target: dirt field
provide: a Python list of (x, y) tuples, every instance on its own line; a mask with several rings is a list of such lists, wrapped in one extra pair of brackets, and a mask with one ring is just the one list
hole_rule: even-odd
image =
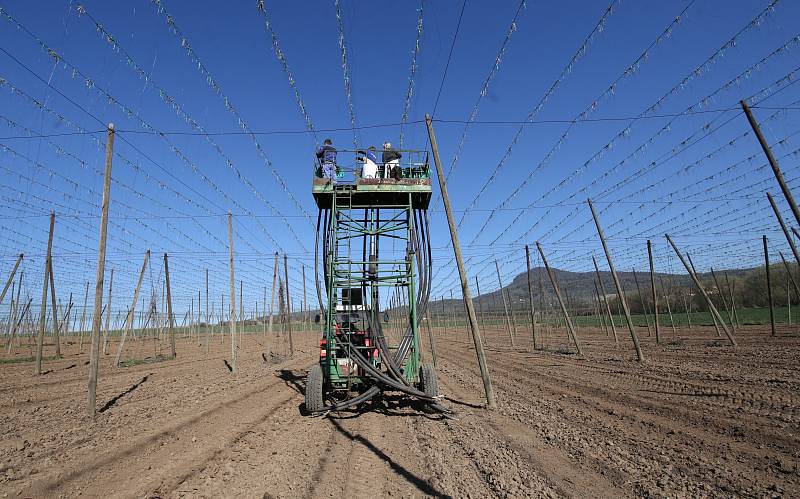
[[(800, 397), (800, 334), (787, 328), (774, 339), (763, 326), (738, 332), (739, 348), (728, 347), (711, 331), (665, 332), (669, 344), (658, 346), (640, 330), (647, 363), (636, 364), (627, 334), (620, 334), (619, 346), (598, 331), (580, 330), (585, 356), (563, 353), (568, 347), (563, 331), (545, 337), (547, 351), (531, 352), (530, 332), (520, 327), (516, 349), (508, 348), (505, 330), (490, 331), (486, 343), (499, 409), (483, 410), (481, 385), (465, 333), (437, 331), (440, 389), (458, 416), (448, 421), (402, 399), (389, 396), (357, 412), (316, 419), (300, 415), (305, 372), (317, 355), (312, 334), (305, 334), (294, 360), (264, 364), (257, 338), (244, 338), (239, 375), (232, 377), (223, 363), (230, 346), (215, 340), (208, 355), (195, 341), (180, 340), (178, 359), (111, 370), (103, 363), (97, 403), (103, 409), (94, 422), (85, 416), (87, 355), (77, 355), (77, 345), (69, 345), (62, 360), (45, 362), (46, 375), (34, 378), (32, 362), (0, 365), (1, 497), (375, 497), (394, 496), (513, 497), (536, 496), (601, 497), (651, 496), (656, 497), (797, 497), (800, 493)], [(152, 356), (153, 348), (143, 341), (133, 346)]]

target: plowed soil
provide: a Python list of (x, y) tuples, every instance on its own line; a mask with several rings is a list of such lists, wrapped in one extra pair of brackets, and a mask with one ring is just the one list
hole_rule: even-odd
[[(314, 417), (301, 415), (305, 374), (316, 358), (314, 333), (297, 334), (294, 358), (263, 357), (261, 338), (245, 337), (239, 355), (239, 373), (232, 376), (224, 362), (231, 351), (228, 343), (214, 339), (209, 352), (195, 339), (180, 339), (177, 359), (118, 368), (109, 367), (111, 354), (102, 360), (98, 395), (99, 415), (93, 420), (86, 415), (86, 356), (71, 342), (63, 348), (64, 358), (45, 362), (46, 375), (34, 377), (32, 362), (0, 365), (0, 497), (422, 497), (551, 497), (800, 497), (800, 353), (800, 333), (788, 326), (773, 338), (763, 326), (737, 331), (738, 347), (731, 347), (711, 330), (665, 330), (661, 346), (640, 329), (646, 363), (636, 363), (628, 333), (620, 331), (618, 344), (599, 330), (579, 330), (584, 355), (573, 354), (564, 332), (541, 331), (544, 350), (533, 351), (529, 330), (520, 326), (512, 349), (505, 329), (489, 330), (485, 347), (499, 407), (492, 412), (483, 407), (483, 394), (474, 353), (465, 331), (436, 331), (440, 390), (457, 416), (449, 420), (391, 392), (357, 411)], [(144, 357), (154, 349), (141, 340), (131, 342), (131, 352)], [(428, 337), (424, 335), (425, 356), (430, 361)], [(16, 355), (29, 356), (26, 347)]]

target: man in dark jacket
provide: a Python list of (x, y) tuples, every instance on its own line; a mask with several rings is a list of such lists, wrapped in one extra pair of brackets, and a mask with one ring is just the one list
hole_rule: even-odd
[(384, 164), (384, 178), (388, 178), (391, 177), (397, 180), (401, 179), (401, 174), (400, 159), (403, 155), (393, 148), (390, 142), (386, 141), (384, 144), (384, 149), (382, 155), (382, 160)]
[(316, 152), (316, 156), (321, 166), (322, 174), (323, 178), (335, 179), (336, 175), (336, 159), (337, 151), (332, 145), (331, 139), (325, 139), (323, 144)]

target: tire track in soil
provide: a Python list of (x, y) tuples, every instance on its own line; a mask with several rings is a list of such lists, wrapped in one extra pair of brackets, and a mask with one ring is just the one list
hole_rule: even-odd
[[(605, 383), (601, 386), (591, 386), (585, 381), (590, 378), (594, 384), (600, 381), (596, 376), (581, 377), (579, 381), (573, 381), (574, 371), (587, 367), (570, 361), (565, 361), (565, 373), (559, 377), (548, 372), (535, 372), (539, 378), (549, 378), (552, 382), (552, 390), (571, 396), (579, 396), (593, 401), (599, 407), (603, 407), (605, 412), (614, 407), (640, 407), (659, 420), (659, 424), (666, 426), (667, 431), (690, 431), (684, 426), (659, 416), (656, 411), (673, 414), (676, 421), (688, 417), (701, 427), (712, 417), (718, 425), (712, 426), (713, 433), (704, 431), (694, 432), (693, 437), (702, 439), (730, 437), (730, 427), (742, 424), (742, 419), (749, 423), (747, 416), (756, 416), (763, 418), (761, 435), (764, 443), (772, 444), (785, 441), (785, 434), (771, 428), (769, 419), (793, 422), (792, 415), (786, 415), (778, 409), (768, 409), (762, 412), (744, 406), (731, 397), (728, 401), (723, 397), (701, 395), (703, 402), (726, 411), (727, 415), (703, 412), (698, 414), (698, 409), (694, 407), (698, 399), (682, 400), (667, 400), (657, 395), (678, 396), (696, 396), (693, 391), (687, 389), (687, 393), (662, 393), (655, 389), (658, 385), (633, 374), (629, 377), (615, 375), (615, 379), (624, 383), (621, 388), (612, 383)], [(537, 366), (524, 362), (511, 359), (509, 363), (518, 368), (511, 372), (517, 373), (526, 370), (537, 370)], [(628, 386), (634, 379), (644, 379), (649, 390), (644, 390), (639, 386)], [(572, 391), (564, 392), (565, 384), (569, 385)], [(637, 417), (646, 419), (643, 414), (638, 413)], [(788, 408), (781, 402), (780, 408)], [(704, 391), (711, 391), (716, 389), (708, 388)], [(793, 413), (797, 408), (789, 408)], [(524, 383), (524, 377), (519, 380)], [(747, 411), (747, 415), (741, 413)]]
[(222, 401), (205, 401), (216, 403), (213, 407), (199, 413), (193, 413), (190, 408), (175, 420), (167, 421), (159, 428), (146, 430), (146, 435), (138, 437), (132, 442), (115, 446), (112, 451), (98, 455), (90, 450), (77, 456), (73, 455), (69, 463), (58, 471), (41, 478), (29, 486), (33, 497), (55, 496), (57, 490), (70, 490), (72, 495), (90, 483), (91, 490), (113, 495), (141, 495), (151, 493), (164, 483), (169, 488), (170, 473), (185, 474), (196, 465), (188, 456), (214, 455), (219, 449), (241, 437), (241, 427), (248, 431), (248, 427), (268, 418), (271, 413), (292, 400), (292, 395), (287, 396), (288, 390), (269, 394), (270, 398), (265, 405), (259, 397), (267, 391), (281, 385), (281, 379), (263, 377), (254, 381), (250, 386), (239, 384)]
[[(684, 403), (668, 401), (656, 397), (638, 396), (620, 392), (622, 390), (639, 392), (637, 388), (619, 387), (615, 390), (610, 390), (607, 385), (600, 387), (587, 385), (585, 380), (573, 381), (568, 373), (559, 377), (548, 373), (537, 372), (538, 379), (547, 378), (552, 382), (546, 385), (546, 389), (563, 397), (579, 398), (585, 402), (590, 401), (594, 404), (600, 413), (613, 414), (615, 410), (641, 423), (662, 425), (665, 431), (689, 433), (692, 437), (704, 440), (716, 440), (731, 436), (726, 428), (737, 421), (720, 415), (699, 414)], [(687, 417), (695, 421), (705, 418), (697, 424), (701, 427), (712, 416), (718, 424), (712, 427), (713, 433), (703, 430), (697, 431), (675, 421), (683, 421)], [(511, 364), (518, 368), (512, 371), (514, 377), (520, 369), (537, 369), (530, 364), (511, 361)], [(637, 407), (646, 410), (644, 414), (637, 410), (635, 414), (624, 411), (626, 407)], [(674, 414), (674, 419), (665, 419), (655, 412), (658, 411)], [(767, 434), (766, 436), (781, 439), (779, 434)], [(568, 372), (576, 366), (572, 365), (567, 368)], [(519, 377), (519, 382), (525, 382), (525, 378)], [(747, 451), (754, 452), (749, 447)], [(598, 381), (596, 377), (592, 381)]]
[[(568, 373), (559, 377), (537, 372), (532, 378), (518, 373), (530, 373), (531, 363), (508, 362), (507, 357), (502, 369), (504, 376), (495, 375), (496, 385), (503, 392), (507, 392), (510, 384), (513, 391), (515, 385), (539, 389), (546, 400), (555, 398), (557, 413), (561, 415), (563, 429), (576, 421), (594, 421), (592, 437), (600, 436), (596, 423), (603, 423), (605, 435), (597, 448), (602, 448), (606, 438), (617, 441), (610, 450), (628, 463), (625, 467), (640, 477), (645, 469), (660, 470), (663, 462), (676, 464), (681, 468), (680, 477), (684, 482), (692, 475), (697, 480), (693, 485), (697, 493), (703, 493), (708, 477), (718, 475), (717, 468), (721, 466), (734, 471), (735, 477), (727, 477), (721, 485), (731, 491), (738, 489), (740, 494), (753, 491), (753, 484), (749, 479), (741, 483), (738, 476), (760, 477), (756, 482), (769, 483), (773, 478), (761, 463), (765, 454), (781, 461), (786, 460), (786, 455), (732, 439), (730, 435), (709, 433), (703, 429), (705, 420), (701, 418), (696, 425), (687, 427), (685, 420), (687, 415), (694, 416), (694, 412), (684, 409), (676, 419), (666, 419), (657, 414), (641, 414), (640, 407), (649, 412), (674, 409), (674, 407), (663, 407), (652, 401), (623, 396), (611, 391), (586, 386), (586, 380), (573, 381)], [(751, 456), (752, 465), (726, 462), (732, 450)], [(697, 441), (701, 441), (714, 450), (705, 449), (704, 453), (723, 457), (709, 460), (695, 455)], [(666, 439), (653, 443), (652, 425), (661, 428), (660, 435), (673, 435), (666, 438), (672, 443), (665, 447)], [(638, 448), (658, 450), (643, 462), (637, 454)], [(470, 361), (464, 353), (447, 350), (448, 354), (456, 357), (461, 363)], [(529, 414), (531, 405), (515, 408), (517, 418)], [(619, 434), (636, 439), (628, 442), (617, 442)], [(550, 381), (544, 386), (535, 385), (543, 377)], [(531, 391), (516, 391), (524, 397), (529, 396)], [(581, 436), (573, 435), (571, 439), (580, 442)], [(628, 448), (620, 454), (619, 445)], [(634, 424), (623, 424), (620, 417)], [(652, 491), (639, 488), (642, 493)], [(712, 425), (711, 430), (717, 430), (716, 425)], [(537, 404), (532, 398), (530, 404)], [(474, 390), (478, 386), (473, 382)]]
[[(755, 410), (764, 409), (789, 419), (789, 423), (794, 422), (796, 415), (800, 415), (800, 398), (792, 397), (785, 394), (775, 393), (765, 393), (762, 386), (760, 392), (744, 389), (734, 389), (709, 386), (695, 382), (689, 382), (675, 378), (669, 379), (666, 374), (658, 376), (626, 371), (616, 368), (611, 369), (595, 365), (590, 365), (570, 360), (564, 360), (564, 367), (568, 365), (570, 369), (577, 369), (586, 371), (588, 375), (599, 373), (616, 380), (628, 383), (632, 380), (636, 380), (649, 389), (665, 391), (672, 390), (674, 395), (707, 397), (709, 402), (725, 408), (726, 403), (718, 403), (717, 400), (729, 400), (735, 409), (746, 409), (749, 405)], [(513, 357), (523, 362), (537, 358), (535, 354), (527, 353), (515, 356), (512, 352)], [(789, 412), (788, 416), (783, 413)]]
[[(602, 473), (597, 473), (580, 465), (559, 449), (546, 444), (544, 440), (531, 435), (531, 428), (501, 414), (497, 411), (484, 413), (485, 422), (496, 436), (506, 445), (520, 456), (527, 466), (533, 468), (542, 480), (539, 490), (535, 491), (540, 495), (586, 497), (590, 495), (610, 497), (626, 497), (630, 494), (611, 483)], [(469, 397), (468, 393), (456, 384), (452, 371), (444, 368), (440, 373), (448, 375), (439, 377), (441, 385), (455, 397), (460, 399)]]

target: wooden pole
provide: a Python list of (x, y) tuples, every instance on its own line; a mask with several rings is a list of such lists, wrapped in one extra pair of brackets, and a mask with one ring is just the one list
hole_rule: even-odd
[(495, 397), (486, 361), (485, 354), (471, 295), (468, 285), (468, 277), (463, 261), (456, 227), (451, 210), (449, 197), (439, 155), (438, 146), (432, 124), (432, 118), (426, 113), (426, 124), (433, 154), (439, 185), (448, 223), (453, 248), (459, 273), (461, 287), (472, 335), (485, 392), (488, 408), (492, 409), (496, 407)]
[(485, 342), (488, 337), (486, 327), (486, 323), (482, 305), (481, 295), (478, 277), (475, 276), (477, 299), (478, 303), (478, 316), (480, 327), (483, 331), (483, 335), (482, 337)]
[(113, 153), (114, 131), (113, 124), (109, 123), (107, 132), (108, 136), (106, 150), (104, 180), (104, 187), (102, 199), (102, 212), (100, 226), (100, 233), (96, 279), (95, 297), (92, 332), (89, 366), (88, 393), (88, 413), (93, 418), (96, 413), (96, 391), (101, 324), (102, 318), (102, 299), (105, 264), (108, 214), (110, 199), (110, 189)]
[(202, 323), (201, 314), (201, 290), (198, 290), (197, 310), (196, 319), (196, 331), (195, 331), (197, 342), (198, 340), (198, 346), (201, 345), (200, 339), (201, 327), (201, 321)]
[(85, 326), (86, 312), (88, 301), (88, 296), (89, 282), (87, 280), (85, 290), (85, 297), (83, 307), (83, 311), (81, 316), (79, 336), (79, 353), (83, 352), (82, 351), (82, 344), (84, 328)]
[(546, 269), (563, 314), (569, 335), (572, 340), (578, 354), (578, 355), (582, 355), (582, 351), (576, 334), (563, 299), (556, 279), (554, 273), (548, 263), (540, 243), (537, 240), (536, 245)]
[(240, 279), (239, 307), (239, 314), (238, 319), (243, 322), (241, 330), (237, 330), (237, 334), (241, 335), (246, 333), (245, 319), (244, 315), (243, 292), (243, 280)]
[(47, 253), (45, 263), (44, 275), (40, 315), (39, 333), (37, 337), (37, 345), (35, 365), (35, 374), (40, 375), (44, 341), (46, 318), (50, 263), (52, 248), (53, 235), (55, 219), (55, 214), (51, 211), (50, 218), (50, 224)]
[(727, 301), (725, 298), (725, 294), (717, 278), (713, 267), (711, 267), (710, 270), (712, 277), (719, 294), (722, 304), (725, 309), (728, 316), (731, 327), (734, 333), (736, 332), (736, 327), (731, 310), (728, 305)]
[(798, 224), (800, 224), (800, 210), (797, 205), (789, 188), (785, 181), (781, 170), (768, 144), (761, 131), (759, 126), (750, 109), (744, 100), (740, 100), (740, 104), (766, 156), (784, 196), (787, 201)]
[(52, 257), (49, 261), (49, 280), (51, 301), (53, 316), (53, 338), (55, 346), (55, 358), (61, 358), (60, 339), (59, 328), (60, 330), (58, 315), (57, 299), (56, 297), (54, 281), (54, 274), (52, 262)]
[(657, 294), (655, 280), (654, 266), (652, 252), (652, 245), (650, 240), (648, 238), (647, 243), (648, 256), (650, 269), (651, 286), (653, 305), (654, 328), (655, 330), (656, 342), (660, 344), (660, 333), (658, 315), (658, 309)]
[(774, 304), (771, 283), (771, 276), (768, 249), (768, 241), (766, 235), (762, 236), (764, 252), (766, 280), (768, 301), (770, 316), (771, 336), (776, 336), (776, 331), (774, 311)]
[(230, 281), (230, 305), (229, 320), (231, 347), (231, 370), (232, 374), (237, 374), (237, 368), (236, 361), (237, 359), (237, 339), (236, 341), (237, 331), (236, 327), (235, 286), (234, 257), (233, 237), (232, 218), (232, 214), (229, 210), (228, 216), (229, 259)]
[(737, 327), (742, 327), (741, 326), (735, 304), (735, 295), (734, 291), (735, 283), (731, 283), (728, 276), (727, 272), (725, 272), (725, 277), (729, 292), (730, 296), (732, 312), (737, 325)]
[(208, 354), (209, 350), (211, 337), (213, 334), (213, 327), (210, 327), (209, 304), (209, 273), (207, 267), (205, 270), (205, 308), (206, 338), (205, 353)]
[(606, 336), (609, 336), (609, 330), (603, 305), (600, 294), (596, 279), (592, 281), (595, 289), (595, 297), (597, 301), (597, 307), (599, 323), (601, 328), (605, 333)]
[(590, 198), (587, 202), (590, 208), (598, 233), (605, 254), (608, 262), (610, 271), (625, 315), (627, 324), (629, 329), (636, 353), (638, 362), (644, 361), (644, 357), (639, 344), (625, 296), (614, 266), (612, 256), (606, 243), (602, 228), (599, 219)]
[(109, 286), (108, 295), (108, 299), (107, 303), (105, 307), (106, 315), (105, 325), (103, 337), (103, 355), (108, 355), (108, 350), (110, 330), (110, 320), (112, 299), (113, 283), (114, 274), (114, 270), (112, 267), (110, 274)]
[(170, 345), (172, 358), (176, 358), (176, 342), (175, 344), (174, 318), (172, 306), (171, 291), (168, 262), (168, 254), (164, 252), (164, 262), (165, 280), (167, 301), (168, 329), (170, 340)]
[(785, 223), (777, 205), (773, 198), (768, 191), (766, 194), (774, 213), (777, 220), (791, 249), (797, 263), (800, 265), (800, 254), (790, 233)]
[(605, 306), (615, 343), (616, 345), (618, 342), (618, 338), (615, 325), (613, 319), (613, 317), (608, 299), (604, 285), (599, 272), (599, 268), (597, 264), (596, 259), (593, 254), (592, 259), (597, 276), (597, 280), (599, 284), (601, 293)]
[(432, 331), (430, 324), (430, 319), (428, 314), (426, 310), (425, 321), (430, 343), (432, 358), (435, 369), (438, 365), (437, 360), (437, 355), (435, 338)]
[[(712, 314), (711, 314), (717, 336), (721, 336), (721, 331), (719, 327), (719, 324), (716, 317)], [(692, 272), (696, 275), (698, 274), (692, 260), (691, 255), (687, 252), (686, 256), (688, 260)], [(698, 279), (699, 281), (699, 276)]]
[(141, 286), (150, 256), (150, 250), (147, 250), (145, 254), (144, 259), (137, 282), (135, 289), (131, 306), (128, 312), (128, 316), (126, 322), (117, 351), (113, 366), (119, 366), (120, 361), (126, 338), (128, 333), (132, 327)]
[(267, 334), (267, 309), (266, 305), (267, 295), (267, 286), (264, 286), (263, 300), (262, 305), (263, 321), (262, 319), (263, 327), (263, 335), (266, 340)]
[[(11, 345), (18, 326), (17, 321), (17, 316), (19, 312), (21, 303), (20, 299), (21, 295), (24, 273), (24, 271), (20, 271), (20, 275), (17, 287), (15, 304), (13, 316), (10, 329), (8, 334), (8, 338), (6, 348), (7, 354), (10, 354), (11, 350)], [(13, 300), (13, 290), (12, 293), (12, 302)]]
[(508, 334), (512, 348), (516, 347), (515, 346), (515, 339), (512, 330), (509, 314), (507, 298), (504, 290), (498, 263), (495, 258), (495, 263), (500, 291), (504, 309), (505, 319)]
[[(24, 258), (24, 254), (20, 254), (17, 259), (15, 264), (3, 288), (2, 292), (0, 292), (0, 304), (2, 303), (5, 296), (9, 287), (14, 280), (15, 275), (19, 266)], [(12, 299), (14, 294), (12, 290)]]
[(529, 246), (525, 244), (526, 264), (527, 272), (526, 276), (527, 278), (528, 292), (531, 326), (531, 331), (534, 351), (537, 347), (537, 340), (533, 297), (531, 275), (531, 267)]
[(720, 315), (692, 268), (680, 252), (677, 247), (668, 234), (664, 234), (667, 240), (686, 269), (700, 293), (704, 298), (710, 310), (716, 321), (719, 321), (728, 339), (732, 346), (736, 346), (736, 342), (731, 332), (722, 320)]
[(285, 287), (286, 303), (286, 318), (287, 332), (289, 341), (290, 353), (290, 357), (293, 357), (294, 353), (293, 337), (291, 323), (291, 312), (292, 314), (288, 274), (288, 256), (284, 254)]
[(665, 287), (663, 281), (663, 280), (660, 276), (659, 279), (663, 291), (664, 289), (664, 295), (665, 301), (670, 319), (670, 323), (673, 334), (677, 334), (676, 331), (675, 323), (671, 308), (669, 293)]
[(273, 321), (275, 301), (276, 286), (278, 271), (278, 261), (279, 255), (276, 251), (274, 257), (273, 276), (271, 296), (270, 312), (268, 328), (268, 334), (271, 336), (273, 328)]
[(800, 299), (800, 288), (797, 284), (793, 276), (790, 268), (783, 254), (779, 250), (779, 254), (784, 266), (787, 273), (788, 278), (793, 287), (795, 291), (796, 296)]
[(651, 334), (651, 331), (648, 313), (647, 310), (641, 289), (638, 282), (638, 278), (635, 269), (633, 269), (633, 274), (635, 285), (639, 298), (642, 308), (642, 312), (644, 316), (645, 320), (646, 328), (648, 332), (648, 338)]

